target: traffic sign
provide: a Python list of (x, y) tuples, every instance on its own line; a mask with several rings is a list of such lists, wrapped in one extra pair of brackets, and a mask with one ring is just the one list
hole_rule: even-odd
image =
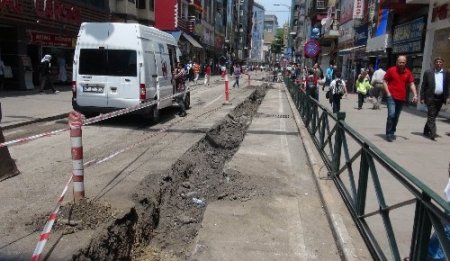
[(304, 46), (304, 53), (306, 57), (311, 58), (316, 57), (320, 51), (320, 45), (316, 40), (312, 39), (311, 39), (307, 41)]

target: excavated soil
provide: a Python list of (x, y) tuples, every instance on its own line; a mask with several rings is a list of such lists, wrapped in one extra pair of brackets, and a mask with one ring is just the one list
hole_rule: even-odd
[[(74, 254), (72, 260), (184, 260), (189, 259), (190, 249), (200, 227), (204, 212), (209, 202), (217, 200), (235, 200), (246, 201), (264, 194), (262, 190), (255, 189), (255, 182), (233, 170), (224, 170), (224, 165), (234, 155), (244, 138), (247, 129), (256, 113), (257, 109), (265, 95), (268, 85), (263, 85), (255, 88), (253, 93), (222, 120), (207, 132), (205, 136), (172, 165), (170, 169), (160, 175), (152, 175), (142, 181), (132, 198), (136, 201), (135, 207), (126, 212), (119, 213), (106, 204), (97, 201), (93, 202), (85, 201), (78, 205), (69, 204), (63, 207), (59, 218), (55, 224), (55, 229), (70, 233), (85, 229), (96, 229), (96, 235), (87, 247)], [(46, 217), (39, 217), (28, 224), (35, 231), (37, 224), (42, 225)]]

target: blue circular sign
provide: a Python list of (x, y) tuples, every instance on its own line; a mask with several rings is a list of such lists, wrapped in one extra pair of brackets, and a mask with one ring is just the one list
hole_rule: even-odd
[(320, 51), (320, 45), (316, 40), (312, 39), (308, 41), (307, 41), (304, 46), (304, 52), (306, 57), (311, 58), (316, 57)]

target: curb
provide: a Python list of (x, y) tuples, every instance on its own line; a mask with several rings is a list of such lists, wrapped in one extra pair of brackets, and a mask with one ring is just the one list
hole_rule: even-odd
[(29, 121), (16, 123), (14, 124), (3, 126), (4, 127), (0, 126), (0, 127), (2, 130), (6, 130), (20, 127), (36, 123), (41, 122), (60, 119), (67, 117), (68, 117), (69, 112), (67, 112), (65, 113), (47, 117), (34, 119)]
[[(318, 191), (334, 237), (335, 238), (337, 247), (341, 254), (342, 260), (353, 261), (360, 260), (361, 257), (358, 257), (352, 238), (348, 232), (348, 231), (341, 215), (335, 206), (337, 204), (331, 188), (325, 183), (323, 177), (327, 176), (327, 169), (324, 163), (319, 159), (321, 158), (311, 138), (309, 133), (301, 120), (299, 113), (295, 106), (291, 96), (285, 84), (282, 84), (282, 88), (284, 89), (296, 123), (307, 157), (307, 159), (310, 165)], [(334, 187), (334, 182), (332, 184)]]

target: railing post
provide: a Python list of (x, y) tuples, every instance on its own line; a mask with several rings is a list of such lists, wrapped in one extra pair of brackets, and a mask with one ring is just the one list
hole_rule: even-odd
[(72, 165), (73, 185), (73, 194), (75, 202), (78, 202), (85, 197), (84, 180), (84, 169), (83, 158), (82, 135), (82, 128), (81, 130), (82, 122), (82, 115), (78, 112), (72, 111), (69, 115), (69, 121), (71, 144)]
[(229, 83), (228, 74), (226, 70), (225, 69), (224, 77), (225, 87), (224, 85), (225, 89), (225, 102), (222, 104), (227, 105), (231, 105), (231, 102), (229, 100)]
[(336, 135), (335, 138), (334, 151), (332, 165), (332, 170), (331, 174), (334, 175), (338, 172), (340, 165), (341, 151), (342, 147), (343, 137), (341, 136), (345, 135), (345, 134), (340, 124), (340, 121), (344, 121), (346, 116), (345, 112), (338, 112), (337, 115), (338, 122), (336, 123), (337, 125)]
[[(424, 205), (419, 199), (416, 203), (415, 216), (414, 214), (413, 234), (411, 240), (410, 257), (409, 255), (411, 261), (415, 261), (426, 260), (427, 256), (427, 251), (431, 233), (432, 226), (431, 221), (427, 213), (426, 207)], [(430, 202), (430, 197), (425, 194), (422, 194), (424, 201)]]

